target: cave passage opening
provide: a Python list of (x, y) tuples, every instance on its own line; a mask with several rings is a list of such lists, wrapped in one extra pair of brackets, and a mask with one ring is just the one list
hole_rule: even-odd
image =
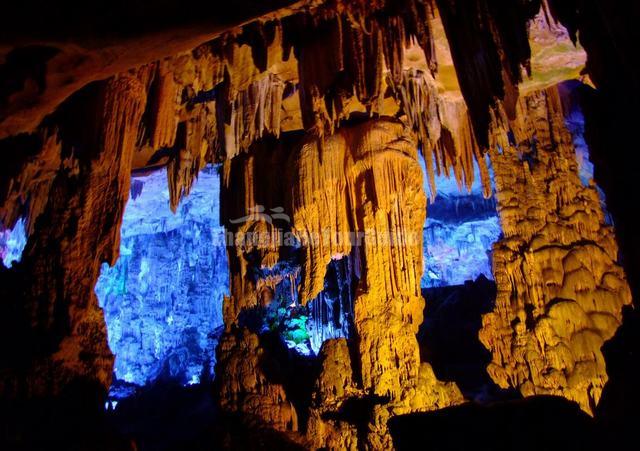
[[(443, 174), (436, 176), (436, 188), (435, 199), (427, 204), (427, 216), (423, 230), (423, 273), (421, 284), (422, 289), (459, 285), (475, 280), (482, 275), (488, 279), (493, 280), (491, 257), (492, 247), (502, 233), (494, 195), (487, 199), (483, 195), (478, 165), (474, 165), (474, 181), (470, 190), (459, 187), (454, 177), (448, 178)], [(420, 164), (423, 170), (423, 181), (425, 192), (429, 193), (424, 159), (420, 156)], [(491, 188), (494, 192), (493, 174), (488, 157), (486, 157), (492, 184)]]
[(132, 175), (130, 198), (125, 209), (121, 231), (120, 257), (113, 267), (103, 264), (95, 289), (107, 325), (109, 345), (115, 356), (114, 376), (109, 398), (116, 400), (128, 397), (140, 388), (159, 381), (191, 385), (213, 378), (216, 346), (223, 327), (222, 299), (230, 290), (224, 231), (220, 223), (220, 182), (219, 167), (207, 166), (200, 174), (189, 195), (183, 198), (175, 214), (170, 211), (166, 170)]
[(296, 258), (279, 262), (273, 267), (259, 269), (258, 280), (277, 280), (274, 284), (261, 286), (258, 290), (258, 305), (255, 311), (246, 311), (240, 323), (259, 333), (276, 333), (287, 348), (300, 356), (313, 358), (319, 354), (322, 345), (326, 340), (336, 338), (348, 338), (353, 336), (353, 305), (358, 279), (356, 261), (351, 254), (331, 260), (327, 267), (323, 289), (316, 298), (303, 305), (299, 302), (298, 291), (301, 281), (301, 268), (296, 262)]
[[(423, 231), (423, 275), (421, 281), (422, 293), (425, 300), (424, 321), (419, 330), (418, 335), (422, 359), (431, 363), (438, 378), (447, 381), (455, 381), (466, 396), (473, 398), (483, 397), (490, 391), (492, 397), (497, 390), (486, 372), (486, 366), (491, 360), (490, 354), (479, 341), (478, 332), (482, 325), (482, 315), (491, 311), (495, 303), (496, 287), (493, 280), (492, 259), (492, 248), (502, 235), (502, 230), (496, 207), (494, 178), (488, 155), (486, 157), (491, 183), (492, 197), (484, 198), (478, 165), (474, 165), (474, 181), (470, 190), (459, 186), (455, 178), (437, 175), (435, 199), (427, 204), (427, 216)], [(424, 159), (420, 158), (425, 192), (429, 193)]]

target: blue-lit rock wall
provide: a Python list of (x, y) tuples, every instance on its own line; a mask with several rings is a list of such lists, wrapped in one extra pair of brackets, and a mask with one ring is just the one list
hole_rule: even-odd
[(131, 196), (125, 211), (122, 227), (121, 255), (114, 268), (104, 264), (95, 290), (105, 314), (110, 348), (116, 357), (114, 371), (116, 380), (142, 385), (159, 378), (171, 378), (185, 384), (198, 382), (203, 372), (210, 373), (213, 369), (218, 332), (222, 325), (222, 298), (228, 291), (229, 280), (223, 229), (219, 221), (219, 176), (215, 168), (209, 167), (201, 173), (190, 195), (183, 199), (175, 215), (170, 212), (166, 175), (164, 170), (133, 178)]
[(0, 257), (5, 267), (11, 267), (13, 263), (20, 260), (26, 243), (25, 224), (24, 219), (19, 219), (12, 230), (3, 229), (0, 224)]
[[(501, 229), (497, 214), (494, 198), (485, 199), (482, 194), (479, 171), (476, 166), (475, 180), (470, 193), (465, 189), (461, 190), (453, 178), (438, 177), (436, 181), (437, 191), (435, 201), (427, 205), (427, 218), (423, 232), (424, 260), (423, 259), (424, 270), (421, 282), (422, 288), (428, 288), (463, 284), (466, 280), (474, 280), (482, 274), (489, 279), (493, 279), (491, 264), (491, 251), (493, 243), (497, 241), (501, 234)], [(425, 191), (428, 192), (428, 188), (425, 176)]]

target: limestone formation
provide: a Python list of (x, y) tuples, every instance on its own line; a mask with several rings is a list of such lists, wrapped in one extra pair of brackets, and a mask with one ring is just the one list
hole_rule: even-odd
[[(266, 186), (256, 178), (256, 168), (277, 167), (282, 150), (279, 146), (266, 150), (254, 148), (252, 154), (228, 165), (228, 180), (243, 180), (239, 191), (229, 191), (225, 210), (229, 228), (238, 232), (265, 231), (270, 238), (274, 225), (260, 215), (251, 215), (250, 208), (266, 204), (266, 209), (285, 199), (293, 222), (286, 225), (301, 244), (303, 265), (299, 299), (302, 305), (317, 297), (323, 289), (327, 266), (334, 259), (352, 255), (359, 264), (353, 319), (358, 341), (358, 361), (344, 360), (350, 354), (345, 340), (330, 340), (322, 347), (323, 364), (306, 428), (312, 443), (332, 443), (336, 446), (356, 446), (359, 432), (339, 417), (342, 406), (360, 398), (371, 399), (371, 414), (376, 418), (365, 442), (390, 444), (385, 419), (396, 413), (430, 409), (458, 403), (463, 399), (454, 384), (439, 383), (427, 363), (421, 364), (416, 336), (424, 305), (420, 292), (422, 265), (422, 232), (425, 198), (415, 142), (403, 123), (386, 119), (345, 127), (321, 141), (312, 133), (297, 144), (289, 157), (287, 180)], [(257, 350), (265, 336), (248, 330), (242, 316), (259, 307), (260, 286), (270, 285), (272, 290), (279, 279), (251, 278), (258, 268), (273, 268), (278, 262), (278, 244), (269, 240), (256, 246), (237, 245), (229, 250), (232, 296), (225, 302), (225, 322), (228, 330), (220, 348), (218, 374), (235, 374), (223, 383), (223, 406), (234, 412), (252, 412), (265, 423), (284, 430), (293, 430), (287, 411), (292, 410), (281, 385), (268, 381), (258, 363), (250, 364), (246, 357), (249, 341)], [(257, 411), (253, 400), (265, 397), (278, 406), (264, 411), (266, 399)], [(291, 186), (291, 197), (282, 197), (284, 192), (282, 187)], [(238, 227), (233, 217), (247, 217)], [(247, 370), (235, 368), (239, 365), (253, 365)], [(337, 419), (326, 420), (333, 414)]]
[(523, 395), (554, 394), (576, 401), (586, 412), (593, 414), (607, 379), (606, 367), (601, 350), (603, 343), (612, 337), (620, 324), (622, 307), (631, 302), (631, 294), (618, 260), (618, 249), (611, 226), (607, 224), (595, 185), (584, 186), (580, 181), (572, 138), (564, 124), (562, 103), (556, 87), (526, 95), (518, 104), (517, 119), (509, 125), (515, 139), (512, 143), (504, 136), (499, 147), (490, 156), (495, 173), (497, 202), (504, 238), (494, 245), (493, 268), (498, 290), (495, 311), (484, 316), (480, 339), (493, 353), (493, 360), (488, 369), (490, 375), (501, 386), (518, 388)]
[[(550, 393), (576, 402), (593, 415), (608, 377), (601, 346), (615, 335), (631, 296), (619, 259), (613, 226), (607, 222), (595, 184), (582, 185), (557, 83), (581, 75), (585, 53), (572, 45), (578, 29), (590, 53), (587, 67), (598, 84), (607, 81), (605, 63), (619, 46), (599, 47), (581, 8), (555, 1), (439, 0), (279, 0), (249, 3), (247, 10), (230, 15), (226, 5), (212, 24), (209, 17), (168, 17), (162, 7), (152, 13), (163, 21), (139, 32), (139, 5), (122, 12), (126, 33), (102, 40), (90, 39), (74, 25), (64, 43), (46, 24), (39, 33), (0, 43), (0, 233), (24, 222), (28, 241), (20, 262), (0, 270), (0, 395), (16, 400), (44, 399), (89, 386), (92, 393), (104, 394), (110, 385), (114, 358), (108, 348), (104, 318), (93, 291), (102, 263), (114, 264), (118, 256), (121, 223), (132, 173), (166, 170), (169, 209), (176, 212), (207, 164), (221, 165), (220, 216), (228, 238), (229, 292), (223, 303), (224, 329), (217, 348), (215, 395), (221, 413), (252, 429), (271, 432), (312, 449), (392, 449), (387, 422), (393, 416), (441, 409), (465, 402), (455, 382), (439, 380), (430, 363), (422, 359), (416, 336), (426, 308), (420, 285), (423, 268), (423, 234), (428, 202), (436, 197), (438, 176), (454, 178), (461, 191), (469, 191), (478, 177), (486, 199), (495, 193), (503, 236), (492, 249), (497, 298), (493, 311), (484, 316), (480, 338), (493, 356), (486, 371), (501, 388), (515, 387), (526, 397)], [(310, 359), (297, 358), (267, 321), (307, 307), (314, 326), (304, 326), (305, 334), (331, 322), (330, 334), (315, 333)], [(339, 292), (330, 306), (324, 300), (330, 287)], [(422, 175), (420, 153), (427, 171)]]
[[(22, 262), (12, 271), (3, 270), (3, 310), (7, 309), (3, 317), (3, 346), (9, 346), (3, 353), (8, 357), (0, 376), (0, 391), (6, 396), (35, 396), (58, 394), (71, 382), (88, 381), (108, 389), (111, 380), (113, 357), (107, 346), (105, 323), (93, 289), (102, 261), (114, 263), (118, 255), (121, 217), (129, 192), (131, 164), (138, 124), (142, 115), (146, 98), (144, 87), (138, 76), (124, 75), (92, 87), (84, 98), (72, 99), (60, 113), (62, 119), (55, 146), (65, 157), (52, 181), (35, 184), (35, 195), (42, 195), (42, 188), (48, 197), (36, 201), (37, 211)], [(76, 128), (75, 120), (92, 112), (100, 112), (86, 130)], [(53, 142), (48, 138), (42, 152), (49, 152)], [(16, 318), (7, 314), (12, 310), (20, 313)], [(45, 351), (54, 348), (52, 354)]]

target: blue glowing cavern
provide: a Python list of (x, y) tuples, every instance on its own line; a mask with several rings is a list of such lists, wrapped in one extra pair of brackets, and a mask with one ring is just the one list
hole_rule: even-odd
[(198, 382), (202, 374), (211, 374), (215, 360), (215, 347), (219, 330), (222, 325), (222, 298), (228, 291), (228, 274), (223, 230), (219, 220), (219, 177), (216, 167), (207, 167), (200, 175), (191, 193), (181, 202), (175, 215), (169, 210), (169, 195), (165, 170), (132, 178), (131, 197), (127, 205), (122, 224), (120, 257), (114, 268), (104, 264), (95, 289), (106, 318), (110, 348), (115, 355), (114, 379), (141, 386), (160, 377), (173, 379), (185, 384)]
[[(494, 198), (485, 199), (481, 188), (479, 169), (475, 166), (474, 182), (470, 191), (459, 187), (455, 179), (437, 175), (436, 182), (437, 191), (434, 201), (427, 206), (427, 217), (423, 233), (424, 258), (421, 284), (422, 288), (430, 288), (462, 284), (468, 280), (474, 280), (482, 274), (489, 279), (493, 278), (491, 267), (491, 249), (502, 233), (498, 217)], [(425, 192), (429, 192), (424, 166), (424, 162), (421, 157), (420, 162), (422, 167)]]
[[(120, 257), (114, 268), (104, 264), (95, 289), (106, 320), (110, 347), (115, 356), (114, 381), (111, 396), (116, 399), (131, 394), (133, 386), (143, 386), (158, 380), (176, 381), (184, 385), (199, 383), (202, 376), (213, 377), (217, 341), (222, 330), (222, 300), (229, 292), (229, 279), (224, 230), (220, 223), (220, 176), (216, 167), (209, 167), (201, 172), (189, 195), (182, 200), (175, 214), (170, 211), (166, 172), (160, 171), (132, 177), (131, 194), (122, 222)], [(304, 307), (297, 303), (297, 287), (300, 282), (300, 268), (294, 255), (291, 261), (284, 261), (269, 269), (261, 269), (260, 277), (271, 275), (279, 280), (268, 296), (274, 301), (254, 312), (259, 316), (253, 319), (259, 332), (276, 332), (288, 348), (303, 356), (316, 355), (325, 339), (349, 336), (350, 332), (355, 277), (352, 259), (345, 258), (331, 262), (328, 266), (325, 289), (317, 298)]]

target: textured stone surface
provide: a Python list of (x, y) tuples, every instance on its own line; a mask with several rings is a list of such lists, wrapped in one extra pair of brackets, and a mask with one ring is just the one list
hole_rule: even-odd
[(182, 201), (174, 215), (170, 210), (166, 174), (162, 171), (132, 178), (132, 190), (134, 194), (127, 204), (123, 220), (119, 260), (113, 268), (103, 265), (96, 287), (96, 294), (105, 313), (110, 347), (115, 356), (114, 374), (117, 379), (144, 386), (159, 377), (176, 380), (181, 383), (198, 383), (202, 374), (209, 375), (213, 369), (217, 339), (216, 330), (222, 327), (222, 297), (228, 294), (228, 274), (224, 233), (219, 221), (219, 176), (216, 168), (210, 167), (202, 171), (190, 195)]
[(0, 373), (0, 391), (6, 396), (55, 395), (72, 382), (87, 381), (107, 389), (111, 380), (113, 357), (107, 345), (104, 319), (93, 290), (102, 260), (114, 262), (118, 255), (120, 219), (129, 192), (130, 176), (135, 133), (144, 108), (146, 93), (139, 79), (127, 75), (93, 86), (89, 96), (68, 104), (71, 116), (86, 114), (97, 104), (99, 113), (95, 121), (82, 131), (74, 127), (61, 129), (58, 137), (48, 142), (72, 152), (61, 164), (61, 171), (48, 185), (48, 198), (41, 199), (41, 212), (30, 236), (21, 262), (9, 270), (2, 268), (4, 309), (10, 309), (3, 313), (3, 346), (13, 347), (2, 351), (8, 357)]
[[(233, 218), (255, 210), (255, 204), (265, 205), (264, 212), (283, 199), (292, 223), (279, 225), (291, 231), (300, 243), (303, 276), (298, 301), (303, 304), (313, 301), (323, 292), (329, 263), (344, 256), (353, 261), (357, 283), (353, 312), (353, 324), (356, 340), (347, 346), (347, 340), (327, 340), (320, 353), (322, 366), (306, 425), (307, 439), (319, 446), (352, 447), (362, 440), (363, 432), (341, 418), (342, 405), (362, 403), (373, 419), (363, 441), (374, 447), (390, 445), (385, 421), (395, 413), (436, 408), (460, 402), (462, 398), (455, 385), (438, 382), (428, 363), (421, 364), (416, 336), (424, 305), (420, 290), (425, 196), (415, 143), (408, 129), (396, 120), (378, 120), (340, 129), (320, 143), (314, 135), (307, 135), (295, 147), (289, 158), (287, 180), (273, 181), (266, 192), (265, 181), (255, 178), (256, 171), (278, 162), (281, 147), (275, 146), (268, 152), (258, 149), (239, 166), (229, 164), (229, 174), (244, 173), (239, 191), (229, 191), (224, 210), (230, 231), (266, 231), (269, 237), (277, 227), (270, 216), (248, 215), (246, 221), (235, 225)], [(266, 356), (269, 351), (266, 335), (250, 332), (242, 319), (247, 313), (260, 308), (262, 286), (273, 284), (286, 275), (281, 273), (274, 279), (251, 278), (255, 267), (277, 267), (276, 261), (282, 253), (277, 242), (267, 242), (254, 247), (238, 246), (231, 252), (232, 296), (225, 301), (225, 333), (216, 371), (229, 376), (221, 381), (224, 407), (233, 412), (244, 412), (277, 429), (292, 430), (293, 423), (286, 391), (269, 372), (244, 357), (248, 343)], [(282, 196), (282, 186), (292, 186), (292, 197)], [(343, 361), (350, 352), (356, 352), (357, 360)], [(255, 399), (264, 399), (264, 406), (259, 408), (254, 405)]]
[[(549, 86), (579, 71), (585, 54), (566, 45), (579, 27), (597, 83), (603, 81), (603, 67), (632, 67), (628, 64), (597, 64), (598, 58), (615, 63), (615, 51), (603, 52), (570, 6), (543, 11), (568, 23), (568, 35), (539, 13), (548, 2), (439, 1), (345, 1), (300, 3), (239, 26), (234, 20), (224, 32), (212, 24), (203, 34), (142, 34), (135, 48), (128, 39), (90, 49), (69, 49), (39, 41), (35, 48), (0, 47), (0, 149), (3, 155), (0, 184), (0, 218), (3, 234), (23, 220), (29, 239), (21, 262), (0, 271), (2, 355), (0, 390), (14, 396), (57, 394), (69, 381), (88, 381), (103, 389), (109, 384), (113, 358), (107, 348), (104, 320), (92, 290), (102, 262), (115, 262), (120, 246), (120, 224), (132, 169), (165, 168), (169, 206), (176, 211), (193, 190), (198, 176), (207, 163), (223, 163), (222, 213), (226, 228), (243, 239), (258, 231), (271, 238), (290, 231), (296, 244), (237, 242), (227, 250), (231, 284), (223, 308), (225, 330), (218, 348), (217, 391), (222, 409), (258, 426), (285, 432), (304, 446), (387, 449), (392, 446), (386, 420), (397, 414), (443, 408), (463, 401), (455, 384), (438, 381), (429, 363), (421, 362), (415, 335), (425, 306), (420, 291), (426, 199), (437, 192), (436, 179), (444, 174), (469, 191), (479, 178), (485, 196), (490, 195), (490, 178), (483, 152), (490, 148), (496, 175), (497, 202), (505, 237), (494, 247), (493, 265), (499, 292), (495, 311), (486, 316), (482, 339), (494, 356), (488, 372), (501, 385), (518, 387), (523, 394), (558, 394), (576, 401), (591, 413), (607, 378), (600, 347), (617, 330), (622, 305), (630, 301), (611, 228), (607, 225), (595, 188), (581, 184), (570, 137), (564, 127), (560, 104), (553, 88), (518, 99), (518, 93)], [(277, 296), (290, 292), (291, 309), (318, 302), (327, 292), (331, 262), (348, 261), (354, 291), (339, 329), (348, 339), (315, 332), (316, 343), (330, 336), (320, 353), (321, 367), (314, 389), (310, 373), (292, 371), (294, 354), (278, 347), (279, 337), (265, 330), (262, 316)], [(373, 231), (377, 235), (358, 246), (331, 234)], [(423, 190), (417, 152), (423, 153), (429, 190)], [(347, 418), (354, 408), (362, 421)], [(532, 80), (523, 82), (523, 72), (531, 72)], [(143, 282), (135, 289), (147, 293)]]
[[(495, 197), (485, 198), (479, 168), (475, 166), (475, 172), (470, 190), (460, 186), (457, 180), (440, 175), (435, 179), (436, 189), (435, 200), (430, 200), (427, 206), (427, 216), (423, 232), (424, 244), (423, 273), (421, 281), (422, 288), (426, 288), (464, 284), (468, 280), (474, 280), (481, 274), (492, 280), (491, 252), (492, 246), (502, 233), (496, 209)], [(428, 178), (425, 172), (424, 177), (424, 190), (429, 193)], [(492, 179), (492, 170), (488, 174)]]
[(505, 237), (494, 246), (494, 273), (498, 290), (495, 311), (484, 316), (480, 338), (493, 353), (493, 361), (487, 369), (498, 385), (517, 387), (524, 395), (555, 394), (575, 401), (587, 412), (592, 414), (607, 380), (605, 362), (600, 349), (605, 341), (611, 338), (620, 324), (622, 307), (631, 302), (631, 294), (618, 260), (618, 249), (611, 226), (607, 225), (597, 190), (593, 184), (585, 186), (581, 183), (572, 136), (565, 126), (562, 104), (557, 88), (550, 88), (522, 98), (518, 105), (518, 119), (510, 125), (516, 140), (514, 146), (503, 140), (501, 150), (490, 154), (495, 172), (498, 209)]

